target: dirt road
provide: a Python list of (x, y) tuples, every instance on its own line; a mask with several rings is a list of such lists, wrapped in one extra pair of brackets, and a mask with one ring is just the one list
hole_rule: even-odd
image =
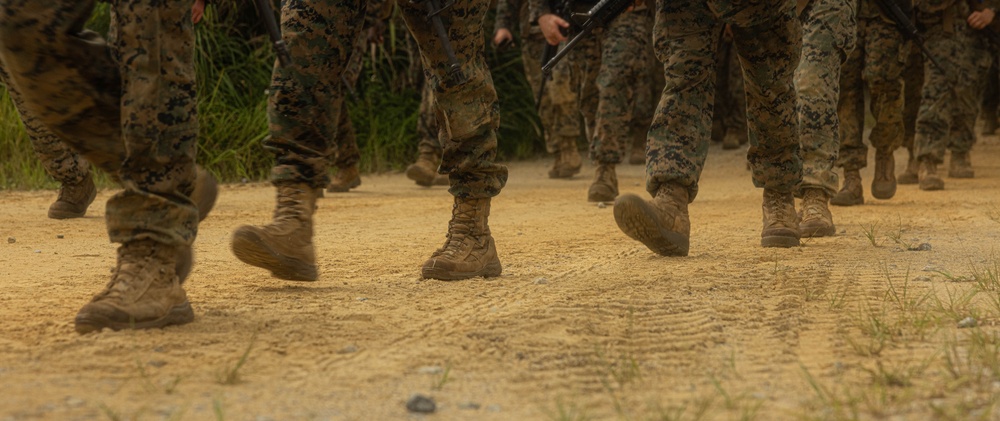
[[(585, 202), (592, 167), (571, 181), (546, 179), (546, 162), (513, 163), (508, 187), (494, 202), (491, 225), (504, 267), (503, 277), (450, 283), (419, 279), (419, 266), (443, 240), (452, 201), (443, 188), (419, 189), (399, 174), (366, 176), (357, 192), (329, 195), (318, 204), (316, 237), (321, 279), (314, 283), (285, 283), (240, 262), (229, 252), (229, 235), (238, 225), (265, 223), (273, 207), (273, 189), (263, 184), (224, 186), (215, 211), (202, 225), (196, 245), (197, 265), (186, 287), (198, 317), (193, 324), (159, 330), (76, 335), (71, 324), (76, 311), (107, 282), (115, 250), (104, 232), (103, 203), (112, 192), (102, 191), (86, 219), (55, 222), (44, 217), (54, 192), (0, 192), (0, 420), (151, 419), (301, 420), (466, 419), (485, 420), (664, 419), (895, 419), (1000, 419), (1000, 407), (992, 400), (1000, 390), (1000, 253), (1000, 141), (991, 136), (980, 141), (973, 156), (977, 179), (947, 179), (944, 192), (921, 192), (914, 186), (901, 186), (894, 199), (834, 210), (838, 234), (831, 238), (806, 240), (801, 248), (776, 250), (759, 248), (760, 191), (752, 188), (742, 152), (712, 148), (698, 199), (691, 207), (693, 227), (690, 258), (662, 258), (624, 236), (615, 226), (611, 208)], [(618, 172), (622, 192), (643, 193), (643, 168), (623, 165)], [(409, 414), (406, 401), (417, 392), (437, 401), (435, 415)], [(930, 251), (905, 251), (922, 243), (931, 245)], [(958, 328), (970, 316), (978, 327)], [(901, 172), (906, 151), (896, 156)], [(862, 172), (868, 187), (872, 168)]]

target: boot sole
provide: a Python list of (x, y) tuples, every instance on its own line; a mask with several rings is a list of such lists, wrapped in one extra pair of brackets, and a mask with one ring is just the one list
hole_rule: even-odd
[(247, 230), (237, 230), (233, 237), (232, 246), (232, 251), (237, 258), (247, 264), (269, 270), (274, 277), (285, 280), (311, 282), (319, 279), (316, 266), (297, 259), (290, 258), (279, 253), (268, 247), (266, 243), (256, 232)]
[(500, 261), (487, 263), (482, 269), (472, 272), (460, 272), (452, 271), (439, 267), (422, 267), (422, 277), (426, 279), (434, 279), (446, 281), (452, 281), (463, 280), (478, 277), (482, 277), (486, 278), (499, 276), (502, 272), (502, 266)]
[(330, 184), (326, 190), (327, 192), (336, 193), (348, 192), (351, 189), (353, 189), (361, 185), (360, 177), (352, 180), (348, 184), (344, 185), (336, 184)]
[(975, 177), (973, 172), (964, 173), (956, 172), (949, 172), (948, 175), (949, 178), (967, 179), (971, 179)]
[(936, 191), (944, 189), (944, 185), (943, 181), (933, 181), (931, 182), (923, 182), (919, 184), (919, 189), (925, 191)]
[(766, 236), (761, 238), (761, 246), (767, 248), (788, 248), (800, 246), (800, 239), (795, 237), (785, 236)]
[(405, 173), (406, 177), (414, 181), (418, 185), (425, 187), (431, 187), (434, 182), (435, 174), (428, 175), (423, 169), (414, 165), (409, 166)]
[(835, 226), (828, 226), (812, 227), (801, 225), (800, 224), (799, 229), (801, 233), (801, 237), (806, 238), (823, 237), (827, 237), (835, 235), (836, 231)]
[(871, 193), (873, 197), (877, 199), (884, 200), (891, 199), (895, 194), (897, 189), (897, 185), (894, 181), (891, 185), (887, 182), (885, 186), (879, 186), (875, 183), (872, 184), (871, 189)]
[(619, 198), (615, 203), (613, 212), (617, 224), (621, 231), (631, 238), (642, 243), (652, 251), (663, 256), (687, 256), (689, 251), (689, 239), (681, 234), (663, 228), (657, 215), (642, 198), (634, 195), (627, 195)]
[(838, 196), (834, 196), (830, 201), (830, 205), (841, 206), (845, 207), (848, 206), (864, 205), (864, 201), (863, 197), (861, 198), (852, 198), (848, 199), (842, 198), (838, 199)]
[(85, 216), (86, 210), (82, 212), (71, 212), (54, 210), (50, 209), (48, 212), (48, 218), (53, 219), (61, 220), (66, 219), (70, 219), (81, 218)]
[(83, 334), (107, 328), (114, 330), (133, 329), (141, 329), (160, 328), (172, 325), (180, 325), (189, 323), (193, 321), (195, 316), (192, 308), (189, 302), (186, 301), (180, 305), (172, 307), (166, 315), (156, 319), (144, 321), (132, 321), (122, 322), (109, 319), (105, 317), (85, 315), (77, 315), (75, 319), (75, 329), (79, 334)]

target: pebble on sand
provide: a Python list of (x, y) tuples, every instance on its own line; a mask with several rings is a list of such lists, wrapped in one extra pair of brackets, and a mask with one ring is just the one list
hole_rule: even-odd
[(977, 320), (971, 317), (966, 317), (958, 322), (957, 327), (960, 328), (969, 328), (976, 327), (977, 325)]
[(12, 244), (16, 242), (16, 238), (14, 237), (8, 237), (7, 242), (10, 244)]
[(419, 394), (415, 394), (406, 402), (406, 407), (408, 411), (418, 413), (433, 413), (436, 409), (436, 405), (433, 399)]

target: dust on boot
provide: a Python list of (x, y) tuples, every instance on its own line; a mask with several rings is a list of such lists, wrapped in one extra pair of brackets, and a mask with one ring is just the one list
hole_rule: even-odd
[(804, 189), (801, 207), (799, 214), (800, 221), (799, 228), (802, 237), (820, 237), (831, 236), (835, 234), (835, 226), (832, 219), (832, 214), (828, 207), (829, 197), (824, 190), (816, 188), (809, 188)]
[(139, 329), (154, 328), (189, 323), (194, 319), (194, 313), (175, 271), (175, 266), (180, 247), (163, 245), (150, 240), (138, 240), (121, 245), (118, 250), (117, 266), (114, 270), (112, 278), (103, 291), (95, 295), (90, 302), (81, 308), (75, 318), (75, 330), (82, 334), (106, 328), (116, 330), (134, 328)]
[(96, 196), (96, 188), (92, 176), (89, 172), (84, 178), (77, 183), (63, 183), (59, 191), (58, 196), (56, 201), (50, 205), (48, 212), (48, 217), (52, 219), (62, 219), (79, 218), (84, 216), (89, 206), (94, 200)]
[(971, 164), (970, 155), (969, 151), (961, 152), (952, 151), (950, 159), (948, 177), (953, 178), (974, 178), (974, 171)]
[(686, 187), (675, 184), (665, 184), (659, 187), (652, 200), (647, 201), (633, 194), (626, 194), (616, 200), (614, 206), (614, 217), (619, 228), (629, 237), (642, 243), (655, 253), (665, 256), (687, 256), (689, 251), (690, 233), (690, 221), (688, 211), (689, 193)]
[(262, 227), (242, 226), (233, 233), (232, 249), (235, 256), (245, 263), (269, 270), (276, 278), (295, 281), (316, 281), (318, 276), (315, 260), (315, 253), (312, 241), (313, 235), (313, 223), (312, 219), (320, 192), (304, 183), (296, 184), (281, 184), (277, 186), (277, 203), (273, 221), (269, 224)]
[(896, 192), (897, 186), (895, 174), (895, 163), (893, 153), (889, 152), (876, 151), (875, 164), (875, 172), (871, 187), (871, 192), (873, 197), (884, 200), (892, 198)]
[(350, 165), (350, 166), (338, 169), (338, 171), (327, 187), (326, 191), (331, 193), (346, 192), (361, 185), (361, 181), (359, 171), (357, 165)]
[(548, 173), (549, 178), (557, 179), (566, 178), (570, 178), (579, 173), (582, 167), (582, 158), (576, 145), (575, 140), (569, 139), (563, 139), (560, 143), (558, 153), (557, 151), (553, 166)]
[(864, 204), (864, 198), (861, 178), (859, 169), (844, 169), (844, 180), (840, 191), (831, 198), (830, 203), (837, 206), (850, 206)]
[(761, 234), (761, 246), (766, 247), (794, 247), (800, 245), (799, 219), (794, 206), (794, 197), (791, 192), (780, 192), (776, 190), (765, 188), (763, 194), (762, 206), (763, 220), (763, 228)]
[(619, 193), (617, 176), (616, 175), (615, 164), (599, 164), (595, 170), (595, 176), (593, 181), (588, 190), (588, 202), (610, 202), (615, 200)]
[(470, 199), (455, 197), (452, 219), (449, 223), (446, 243), (435, 251), (422, 267), (422, 277), (443, 280), (461, 280), (476, 277), (495, 277), (501, 274), (502, 268), (488, 224), (488, 218), (490, 211), (491, 198)]
[(919, 176), (919, 187), (921, 190), (928, 191), (942, 190), (944, 187), (943, 179), (937, 174), (937, 163), (929, 158), (920, 159)]

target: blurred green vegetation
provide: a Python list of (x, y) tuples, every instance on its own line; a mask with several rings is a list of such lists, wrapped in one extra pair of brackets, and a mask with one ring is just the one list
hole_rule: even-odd
[[(274, 157), (262, 148), (261, 141), (267, 136), (266, 97), (274, 56), (251, 1), (222, 0), (212, 1), (196, 30), (200, 133), (198, 161), (224, 181), (266, 180)], [(388, 24), (385, 43), (366, 53), (364, 68), (357, 87), (358, 97), (348, 99), (347, 106), (355, 128), (362, 156), (360, 164), (363, 172), (380, 172), (401, 170), (414, 160), (419, 139), (416, 124), (422, 79), (416, 62), (418, 55), (401, 20), (395, 15)], [(486, 53), (500, 98), (501, 118), (499, 160), (513, 160), (534, 157), (544, 152), (540, 126), (533, 104), (533, 95), (524, 75), (519, 53), (515, 50), (496, 52), (489, 48)], [(17, 113), (4, 90), (0, 87), (0, 184), (3, 189), (56, 188), (56, 183), (48, 177), (35, 157)], [(107, 5), (99, 5), (87, 27), (106, 35), (110, 22)], [(487, 38), (493, 25), (491, 15), (485, 25)]]

